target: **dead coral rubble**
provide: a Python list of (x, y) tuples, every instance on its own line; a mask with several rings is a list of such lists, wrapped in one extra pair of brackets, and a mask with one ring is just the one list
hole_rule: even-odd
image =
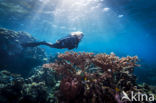
[(115, 103), (119, 102), (120, 92), (124, 90), (124, 91), (128, 93), (130, 91), (137, 91), (137, 87), (135, 75), (134, 77), (133, 73), (134, 67), (138, 66), (137, 64), (138, 60), (137, 56), (131, 57), (129, 56), (120, 58), (113, 53), (109, 55), (105, 54), (99, 54), (95, 55), (92, 53), (78, 52), (80, 53), (72, 52), (66, 52), (66, 53), (58, 55), (58, 59), (56, 62), (48, 64), (44, 64), (42, 68), (48, 69), (46, 68), (55, 70), (57, 74), (61, 75), (63, 77), (60, 84), (60, 89), (58, 94), (57, 95), (60, 102), (61, 103), (111, 103)]

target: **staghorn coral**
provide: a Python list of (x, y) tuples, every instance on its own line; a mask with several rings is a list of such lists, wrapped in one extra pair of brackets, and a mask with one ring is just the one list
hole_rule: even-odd
[(131, 68), (132, 66), (132, 68), (136, 66), (137, 66), (136, 63), (138, 60), (137, 56), (132, 57), (128, 56), (126, 57), (120, 58), (114, 55), (116, 54), (112, 53), (110, 55), (104, 54), (97, 54), (93, 60), (93, 63), (97, 66), (101, 68), (105, 71), (110, 71), (112, 70), (113, 72), (127, 68)]
[(87, 69), (85, 68), (89, 66), (90, 66), (91, 62), (91, 58), (92, 59), (94, 54), (92, 53), (88, 53), (82, 52), (84, 53), (78, 52), (80, 53), (72, 52), (65, 52), (67, 53), (58, 55), (58, 58), (63, 59), (61, 60), (70, 62), (70, 64), (74, 65), (82, 69), (83, 70)]
[(62, 78), (59, 93), (57, 93), (58, 100), (61, 102), (70, 103), (79, 103), (77, 102), (86, 103), (90, 103), (88, 102), (95, 103), (114, 103), (119, 102), (120, 92), (122, 90), (126, 91), (127, 93), (131, 90), (137, 91), (136, 86), (136, 79), (134, 75), (133, 74), (133, 68), (139, 65), (135, 64), (139, 61), (138, 60), (137, 56), (131, 57), (129, 56), (120, 58), (113, 53), (109, 55), (102, 53), (104, 54), (100, 54), (94, 55), (93, 53), (77, 52), (79, 53), (73, 52), (66, 52), (66, 53), (58, 55), (58, 60), (56, 60), (56, 62), (48, 64), (44, 64), (42, 68), (49, 69), (53, 69), (58, 74), (62, 76)]
[[(92, 61), (91, 61), (93, 57), (93, 53), (82, 53), (78, 52), (80, 53), (70, 52), (65, 52), (67, 53), (58, 55), (59, 61), (58, 59), (55, 63), (45, 64), (44, 63), (43, 68), (49, 68), (53, 69), (58, 73), (62, 75), (75, 76), (77, 73), (78, 75), (78, 72), (82, 72), (84, 73), (89, 67), (90, 66), (91, 66)], [(83, 73), (79, 73), (81, 74)], [(66, 69), (67, 68), (69, 69)], [(79, 71), (80, 70), (82, 71)]]

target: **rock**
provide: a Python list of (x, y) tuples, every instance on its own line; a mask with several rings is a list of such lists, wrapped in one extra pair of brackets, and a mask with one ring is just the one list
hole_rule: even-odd
[(28, 42), (34, 42), (37, 40), (30, 35), (30, 34), (23, 32), (19, 32), (13, 31), (6, 29), (0, 28), (0, 58), (1, 56), (0, 63), (0, 69), (6, 69), (10, 71), (15, 73), (19, 73), (25, 76), (28, 74), (31, 69), (31, 68), (35, 67), (39, 65), (43, 65), (41, 64), (46, 62), (45, 61), (46, 56), (44, 50), (38, 47), (30, 48), (24, 48), (20, 45), (23, 43)]

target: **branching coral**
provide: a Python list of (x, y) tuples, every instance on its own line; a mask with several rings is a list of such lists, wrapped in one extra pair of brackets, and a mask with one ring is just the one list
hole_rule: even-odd
[(54, 63), (46, 64), (43, 65), (44, 68), (49, 68), (53, 69), (59, 74), (61, 74), (69, 76), (69, 75), (71, 76), (75, 76), (77, 74), (82, 74), (82, 71), (84, 74), (84, 71), (88, 69), (91, 66), (92, 62), (93, 61), (91, 61), (94, 56), (93, 57), (93, 53), (84, 53), (68, 52), (64, 53), (66, 54), (62, 54), (58, 55), (59, 60)]
[(81, 92), (82, 88), (82, 84), (81, 84), (80, 80), (76, 79), (78, 78), (71, 79), (73, 78), (65, 78), (61, 81), (60, 88), (61, 93), (63, 93), (63, 94), (67, 100), (72, 100), (76, 98), (76, 96), (78, 96)]
[(110, 55), (104, 54), (99, 54), (95, 55), (95, 57), (93, 59), (93, 63), (97, 66), (101, 68), (105, 71), (110, 71), (112, 70), (113, 72), (124, 69), (125, 68), (132, 68), (130, 67), (134, 68), (132, 67), (137, 66), (136, 63), (138, 60), (137, 56), (132, 57), (128, 56), (126, 57), (120, 58), (114, 55), (116, 54), (112, 53)]
[[(59, 101), (70, 102), (82, 102), (87, 103), (85, 102), (97, 103), (101, 103), (105, 102), (114, 103), (119, 101), (116, 98), (116, 88), (127, 90), (131, 89), (135, 84), (131, 82), (133, 81), (135, 82), (134, 75), (130, 76), (130, 75), (133, 71), (134, 67), (138, 65), (136, 64), (138, 60), (137, 56), (132, 57), (128, 56), (126, 57), (120, 58), (113, 53), (109, 55), (105, 54), (99, 54), (95, 55), (92, 53), (88, 53), (82, 52), (84, 53), (78, 52), (80, 53), (72, 52), (66, 52), (66, 53), (58, 55), (58, 59), (56, 62), (48, 64), (44, 64), (43, 67), (55, 70), (58, 74), (62, 75), (63, 79), (61, 80), (60, 91), (61, 97), (60, 95), (58, 96), (59, 100)], [(128, 86), (127, 88), (125, 87)]]

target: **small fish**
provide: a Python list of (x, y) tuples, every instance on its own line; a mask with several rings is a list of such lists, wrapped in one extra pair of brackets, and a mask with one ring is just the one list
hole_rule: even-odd
[(84, 80), (86, 81), (87, 79), (85, 76)]
[(119, 92), (121, 90), (119, 88), (115, 88), (116, 92)]
[(56, 41), (56, 43), (54, 43), (54, 44), (43, 41), (44, 42), (38, 42), (26, 43), (20, 44), (24, 47), (35, 47), (40, 45), (44, 45), (48, 46), (52, 48), (62, 49), (66, 48), (70, 50), (76, 48), (78, 48), (78, 45), (81, 40), (83, 37), (83, 33), (81, 32), (74, 32), (70, 33), (70, 35)]

